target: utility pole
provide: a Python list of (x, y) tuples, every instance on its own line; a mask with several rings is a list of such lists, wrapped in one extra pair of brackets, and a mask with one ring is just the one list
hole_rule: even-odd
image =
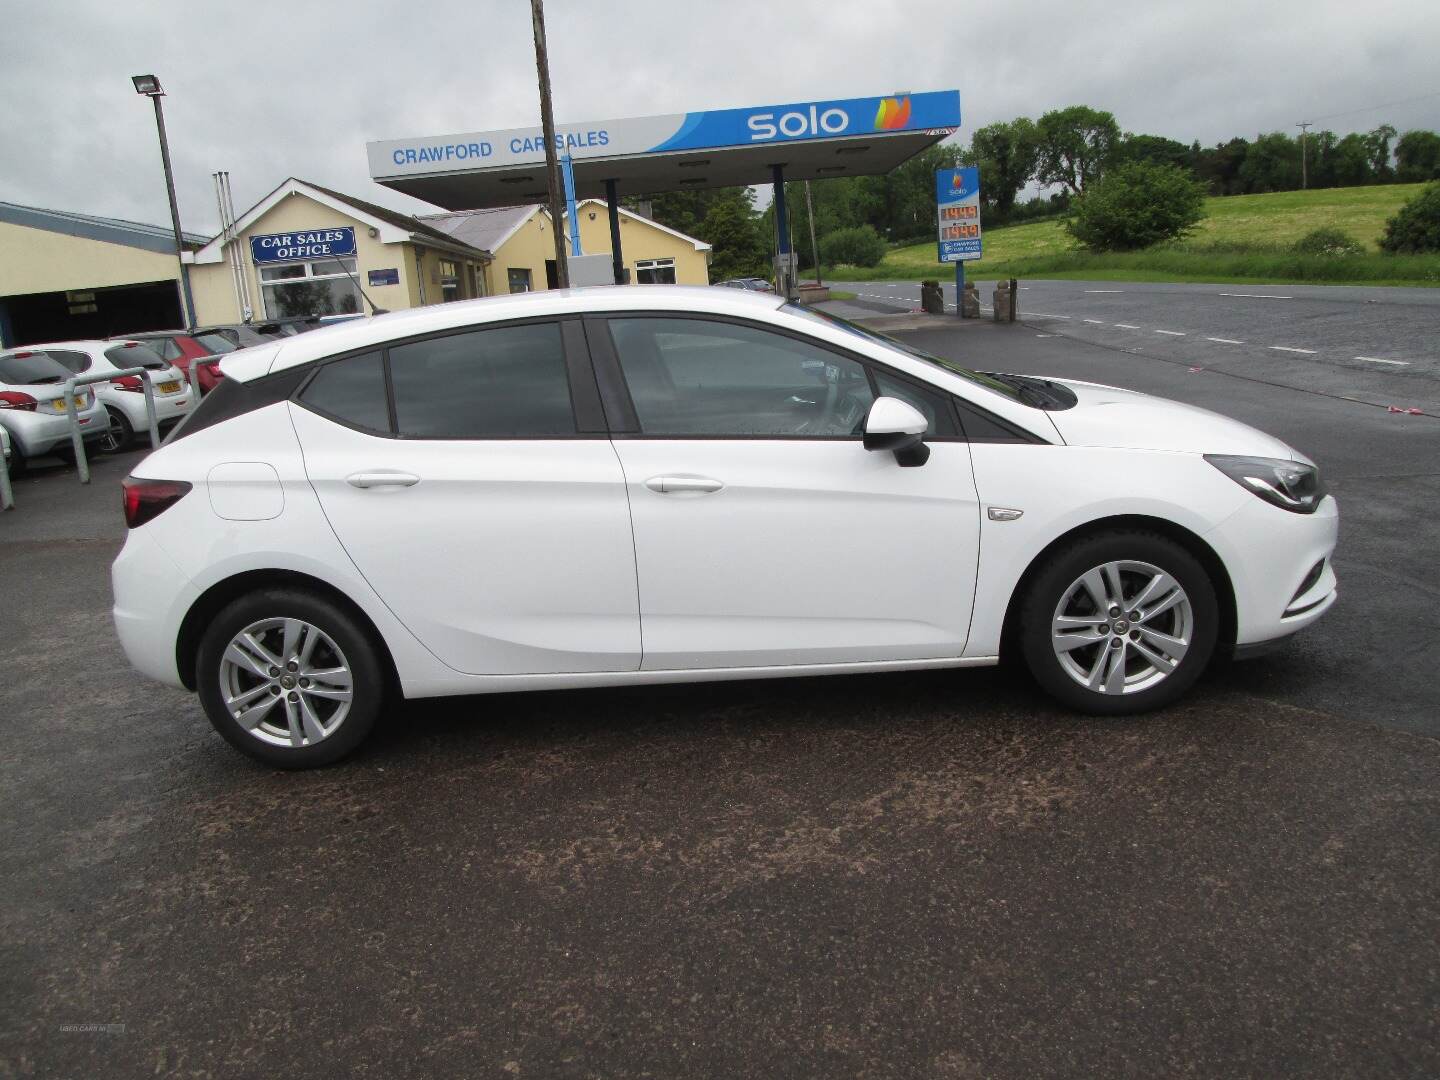
[(1313, 125), (1313, 122), (1298, 122), (1296, 126), (1301, 129), (1302, 157), (1302, 190), (1308, 188), (1308, 127)]
[[(550, 215), (553, 227), (557, 285), (560, 289), (569, 287), (567, 255), (564, 238), (564, 198), (556, 146), (542, 0), (531, 0), (532, 17), (541, 108), (542, 128), (545, 145)], [(578, 230), (578, 222), (572, 226)]]
[(823, 284), (817, 246), (810, 181), (806, 179), (805, 184), (807, 218), (812, 249), (812, 258), (814, 263), (816, 282), (818, 286)]

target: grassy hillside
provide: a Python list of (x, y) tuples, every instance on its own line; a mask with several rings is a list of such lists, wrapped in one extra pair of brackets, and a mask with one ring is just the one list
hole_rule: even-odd
[[(1384, 256), (1377, 247), (1386, 220), (1424, 185), (1378, 186), (1211, 198), (1206, 200), (1207, 216), (1190, 239), (1140, 252), (1096, 255), (1079, 250), (1057, 218), (986, 231), (984, 237), (985, 259), (967, 264), (967, 276), (975, 280), (1003, 277), (1059, 277), (1162, 281), (1262, 282), (1269, 281), (1440, 285), (1440, 256)], [(936, 262), (934, 242), (893, 249), (879, 267), (867, 270), (837, 269), (830, 271), (837, 279), (953, 278), (953, 268)], [(1296, 240), (1319, 227), (1336, 227), (1366, 246), (1367, 255), (1348, 258), (1297, 256), (1287, 250)]]

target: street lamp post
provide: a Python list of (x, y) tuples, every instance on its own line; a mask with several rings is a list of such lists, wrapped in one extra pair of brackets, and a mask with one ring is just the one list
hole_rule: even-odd
[(161, 100), (165, 96), (157, 76), (152, 74), (131, 76), (137, 94), (150, 97), (153, 102), (165, 176), (182, 291), (183, 317), (185, 328), (194, 328), (196, 319), (188, 267), (183, 260), (183, 240)]

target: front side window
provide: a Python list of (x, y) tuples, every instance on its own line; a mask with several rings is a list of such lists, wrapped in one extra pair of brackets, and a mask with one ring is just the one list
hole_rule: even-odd
[(913, 406), (927, 418), (927, 437), (953, 437), (959, 434), (954, 416), (945, 395), (939, 391), (924, 389), (911, 382), (893, 377), (878, 370), (874, 370), (875, 382), (880, 395), (899, 399)]
[(299, 398), (304, 404), (354, 426), (389, 433), (390, 425), (381, 353), (374, 352), (335, 361), (320, 367)]
[(266, 316), (271, 319), (361, 313), (361, 295), (351, 275), (355, 272), (355, 258), (336, 259), (331, 259), (262, 267), (260, 273)]
[(673, 258), (665, 259), (638, 260), (636, 264), (636, 278), (638, 284), (676, 284), (675, 264)]
[(403, 437), (450, 438), (526, 438), (576, 434), (576, 430), (559, 324), (535, 323), (454, 334), (391, 347), (389, 357), (398, 433)]
[(612, 318), (609, 323), (619, 361), (644, 435), (676, 437), (788, 437), (851, 438), (860, 436), (873, 396), (863, 365), (809, 343), (750, 326), (705, 320), (648, 318)]

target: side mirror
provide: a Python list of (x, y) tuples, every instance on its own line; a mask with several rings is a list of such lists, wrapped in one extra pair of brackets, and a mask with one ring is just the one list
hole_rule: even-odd
[(897, 398), (881, 397), (873, 402), (866, 420), (863, 439), (865, 449), (873, 451), (893, 451), (900, 466), (909, 467), (923, 465), (929, 458), (929, 447), (924, 444), (924, 436), (928, 423), (924, 415), (911, 405)]

